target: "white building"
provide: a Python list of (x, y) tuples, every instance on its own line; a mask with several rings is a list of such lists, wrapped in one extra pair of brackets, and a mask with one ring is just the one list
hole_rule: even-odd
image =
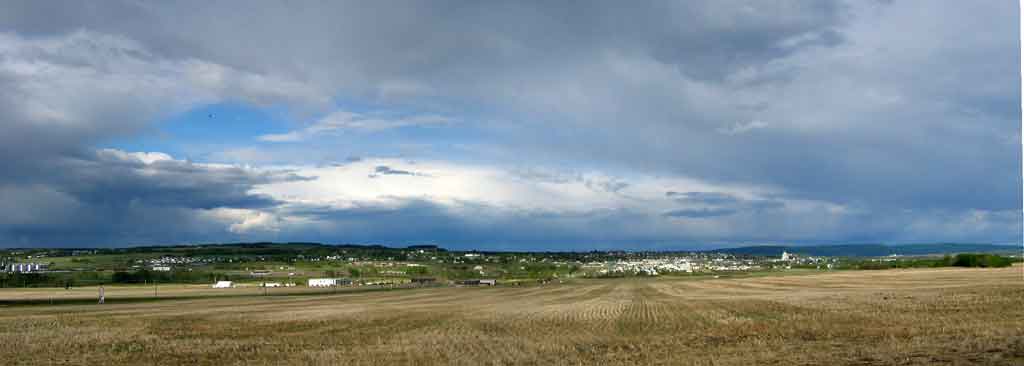
[(19, 272), (24, 273), (42, 271), (46, 271), (48, 266), (44, 264), (36, 263), (14, 263), (6, 266), (6, 268), (0, 268), (0, 272), (4, 270), (11, 272)]
[(312, 278), (308, 280), (308, 287), (323, 287), (338, 286), (338, 280), (334, 278)]
[(156, 271), (167, 272), (171, 271), (171, 267), (169, 266), (155, 266), (151, 268), (153, 269), (151, 270)]
[(265, 282), (267, 283), (263, 283), (262, 286), (263, 287), (273, 288), (282, 287), (282, 285), (281, 283), (271, 282)]
[(235, 284), (231, 281), (217, 281), (216, 283), (212, 285), (212, 288), (233, 288)]
[(788, 261), (795, 258), (789, 253), (785, 251), (783, 251), (780, 259), (783, 261)]

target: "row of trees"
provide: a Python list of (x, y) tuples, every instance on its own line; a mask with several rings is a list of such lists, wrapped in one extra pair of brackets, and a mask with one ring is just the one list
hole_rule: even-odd
[(69, 287), (81, 285), (96, 285), (110, 282), (110, 275), (92, 271), (76, 272), (42, 273), (37, 272), (29, 273), (0, 273), (0, 288), (31, 287)]
[(230, 280), (229, 276), (221, 273), (198, 271), (194, 272), (186, 271), (160, 272), (148, 270), (104, 272), (92, 271), (68, 272), (34, 273), (0, 273), (0, 288), (27, 287), (59, 287), (92, 286), (106, 283), (137, 284), (158, 282), (163, 283), (209, 283), (219, 280)]
[(940, 259), (905, 259), (890, 261), (868, 261), (860, 263), (855, 268), (864, 269), (917, 268), (962, 267), (997, 268), (1011, 266), (1016, 260), (1013, 258), (1005, 257), (993, 254), (982, 254), (964, 253), (953, 256), (947, 255)]
[(220, 280), (230, 280), (229, 276), (222, 273), (199, 271), (153, 271), (144, 269), (135, 271), (124, 271), (114, 272), (111, 278), (111, 283), (135, 283), (133, 284), (158, 282), (165, 283), (211, 283)]
[(959, 254), (952, 258), (948, 256), (944, 258), (951, 266), (966, 267), (971, 267), (994, 268), (1011, 266), (1014, 261), (1014, 259), (993, 254)]

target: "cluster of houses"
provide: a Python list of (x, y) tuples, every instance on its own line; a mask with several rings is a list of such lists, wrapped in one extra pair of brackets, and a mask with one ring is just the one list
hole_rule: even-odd
[(175, 265), (186, 265), (197, 264), (205, 262), (202, 258), (188, 257), (162, 256), (163, 257), (146, 260), (145, 262), (151, 266), (158, 267), (169, 267)]
[(668, 257), (650, 259), (624, 260), (604, 263), (594, 262), (584, 264), (582, 268), (595, 272), (598, 276), (607, 275), (621, 275), (628, 274), (652, 276), (657, 276), (664, 273), (691, 273), (705, 271), (744, 271), (760, 269), (761, 267), (755, 260), (749, 259), (725, 258), (706, 258)]
[(749, 259), (716, 258), (704, 264), (706, 268), (713, 271), (745, 271), (761, 269), (762, 267), (756, 261)]
[(793, 265), (816, 265), (816, 269), (821, 269), (832, 270), (834, 267), (836, 259), (834, 258), (807, 256), (800, 256), (789, 252), (783, 251), (779, 258), (775, 262), (780, 263), (785, 269), (791, 269)]
[(667, 272), (684, 272), (691, 273), (699, 266), (684, 259), (646, 259), (640, 260), (614, 262), (597, 271), (598, 275), (613, 274), (636, 274), (654, 276)]

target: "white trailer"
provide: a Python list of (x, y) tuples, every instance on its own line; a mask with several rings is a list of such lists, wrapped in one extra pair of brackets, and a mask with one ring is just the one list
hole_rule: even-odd
[(337, 279), (331, 278), (312, 278), (308, 280), (308, 287), (326, 287), (337, 286)]

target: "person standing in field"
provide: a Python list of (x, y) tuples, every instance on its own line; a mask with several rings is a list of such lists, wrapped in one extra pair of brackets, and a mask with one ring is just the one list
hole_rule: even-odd
[(99, 297), (98, 304), (104, 304), (105, 300), (105, 290), (103, 285), (101, 284), (99, 288)]

